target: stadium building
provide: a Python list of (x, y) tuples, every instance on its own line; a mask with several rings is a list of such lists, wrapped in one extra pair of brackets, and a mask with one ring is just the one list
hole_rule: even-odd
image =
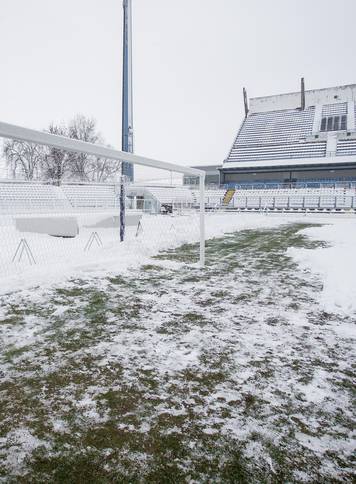
[(356, 109), (356, 84), (323, 89), (305, 91), (303, 78), (300, 92), (263, 97), (251, 98), (248, 103), (245, 93), (245, 117), (227, 157), (220, 168), (220, 184), (232, 186), (255, 183), (283, 183), (294, 184), (310, 182), (356, 181), (356, 131), (355, 127)]

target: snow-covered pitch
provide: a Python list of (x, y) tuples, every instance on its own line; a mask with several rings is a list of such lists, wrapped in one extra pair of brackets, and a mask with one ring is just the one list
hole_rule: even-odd
[(206, 268), (199, 267), (198, 216), (144, 216), (139, 234), (133, 233), (124, 244), (108, 243), (83, 256), (82, 252), (61, 259), (61, 263), (31, 266), (0, 281), (0, 479), (39, 482), (126, 482), (352, 482), (352, 457), (355, 447), (352, 406), (352, 388), (356, 311), (356, 220), (354, 215), (217, 213), (206, 215)]

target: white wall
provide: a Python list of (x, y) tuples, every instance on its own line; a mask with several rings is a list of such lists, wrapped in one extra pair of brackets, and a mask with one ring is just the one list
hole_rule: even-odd
[[(349, 85), (315, 90), (306, 91), (306, 107), (321, 104), (331, 104), (339, 102), (345, 102), (356, 101), (356, 84)], [(294, 109), (301, 106), (301, 93), (298, 92), (284, 94), (264, 97), (250, 98), (250, 113), (289, 109)]]
[[(1, 153), (0, 155), (0, 179), (3, 178), (7, 178), (7, 169), (5, 160), (1, 157)], [(1, 150), (1, 145), (0, 148)]]

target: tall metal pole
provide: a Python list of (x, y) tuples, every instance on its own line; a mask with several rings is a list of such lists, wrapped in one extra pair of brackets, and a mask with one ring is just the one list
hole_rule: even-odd
[[(122, 85), (122, 151), (130, 153), (133, 153), (133, 109), (132, 86), (132, 5), (131, 0), (123, 0), (123, 69), (122, 74), (123, 78)], [(133, 181), (134, 175), (133, 164), (126, 162), (122, 162), (121, 178), (120, 183), (120, 241), (123, 242), (125, 238), (125, 217), (126, 205), (125, 186), (126, 180)]]
[[(133, 104), (132, 81), (132, 0), (123, 0), (123, 75), (122, 98), (122, 151), (133, 153), (134, 148), (133, 143)], [(122, 174), (128, 177), (133, 182), (134, 174), (133, 165), (124, 161), (122, 169)]]

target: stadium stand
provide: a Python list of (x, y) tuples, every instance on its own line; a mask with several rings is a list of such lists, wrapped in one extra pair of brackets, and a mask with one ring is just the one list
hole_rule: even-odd
[(356, 139), (340, 139), (337, 144), (337, 150), (336, 155), (339, 156), (346, 156), (355, 155), (356, 157)]
[(281, 183), (297, 183), (312, 180), (341, 180), (356, 181), (356, 84), (331, 88), (306, 91), (250, 99), (250, 105), (246, 107), (246, 115), (227, 157), (220, 169), (220, 184), (232, 186), (246, 183), (266, 183), (270, 182)]
[(119, 204), (116, 186), (112, 184), (64, 184), (60, 186), (55, 186), (38, 182), (16, 181), (0, 181), (0, 212), (19, 213), (58, 212), (78, 210), (109, 209), (118, 207)]
[[(222, 205), (223, 200), (226, 192), (226, 189), (206, 189), (205, 192), (205, 204), (209, 207), (214, 207)], [(196, 205), (198, 203), (199, 195), (199, 191), (197, 190), (191, 189), (194, 202)]]
[[(109, 210), (118, 210), (118, 196), (115, 185), (64, 184), (60, 187), (32, 182), (0, 182), (0, 213), (18, 214), (75, 213)], [(305, 187), (284, 188), (280, 187), (272, 188), (229, 188), (209, 189), (205, 190), (205, 205), (207, 209), (250, 210), (345, 210), (356, 209), (356, 184), (354, 188), (330, 187), (309, 188)], [(132, 185), (128, 191), (128, 197), (141, 197), (148, 201), (149, 211), (159, 212), (161, 207), (182, 208), (193, 208), (199, 205), (199, 191), (182, 186), (170, 186), (136, 187)], [(143, 211), (145, 204), (132, 206), (127, 207)]]
[(116, 187), (114, 184), (79, 184), (69, 183), (61, 185), (61, 188), (73, 208), (88, 209), (92, 209), (113, 208), (118, 207), (119, 202)]
[(294, 143), (274, 145), (256, 146), (252, 148), (247, 146), (239, 147), (235, 145), (230, 154), (230, 161), (248, 161), (269, 160), (273, 160), (293, 158), (306, 158), (325, 157), (326, 151), (326, 142), (314, 142), (312, 143)]
[(356, 209), (356, 193), (355, 189), (344, 189), (326, 188), (314, 189), (310, 188), (302, 189), (292, 189), (236, 190), (229, 206), (230, 209), (245, 210), (323, 210), (345, 210)]
[[(305, 187), (283, 188), (278, 186), (274, 188), (247, 188), (241, 189), (229, 188), (205, 189), (205, 205), (208, 210), (287, 210), (291, 211), (298, 210), (348, 210), (356, 208), (356, 188), (350, 188), (327, 186), (317, 188)], [(148, 203), (154, 198), (159, 201), (158, 212), (160, 207), (169, 205), (174, 208), (175, 204), (185, 207), (197, 207), (199, 193), (195, 188), (181, 187), (140, 187), (130, 186), (129, 197), (140, 197)], [(144, 207), (145, 204), (138, 205), (134, 208)]]
[(260, 145), (271, 144), (292, 143), (312, 134), (313, 123), (315, 108), (310, 106), (306, 111), (290, 110), (275, 111), (264, 113), (254, 113), (249, 116), (243, 124), (231, 151), (233, 152), (235, 147), (247, 145)]
[(46, 185), (38, 183), (20, 182), (0, 182), (0, 212), (23, 213), (71, 210), (72, 207), (68, 199), (60, 188), (52, 185)]
[(165, 212), (170, 212), (174, 209), (190, 208), (197, 205), (198, 196), (195, 192), (184, 186), (162, 186), (154, 185), (150, 186), (136, 185), (130, 185), (126, 192), (128, 199), (128, 205), (130, 208), (142, 210), (152, 213)]
[(192, 191), (184, 187), (173, 187), (149, 186), (145, 188), (148, 192), (162, 204), (170, 203), (174, 203), (193, 204), (195, 201), (193, 197)]

